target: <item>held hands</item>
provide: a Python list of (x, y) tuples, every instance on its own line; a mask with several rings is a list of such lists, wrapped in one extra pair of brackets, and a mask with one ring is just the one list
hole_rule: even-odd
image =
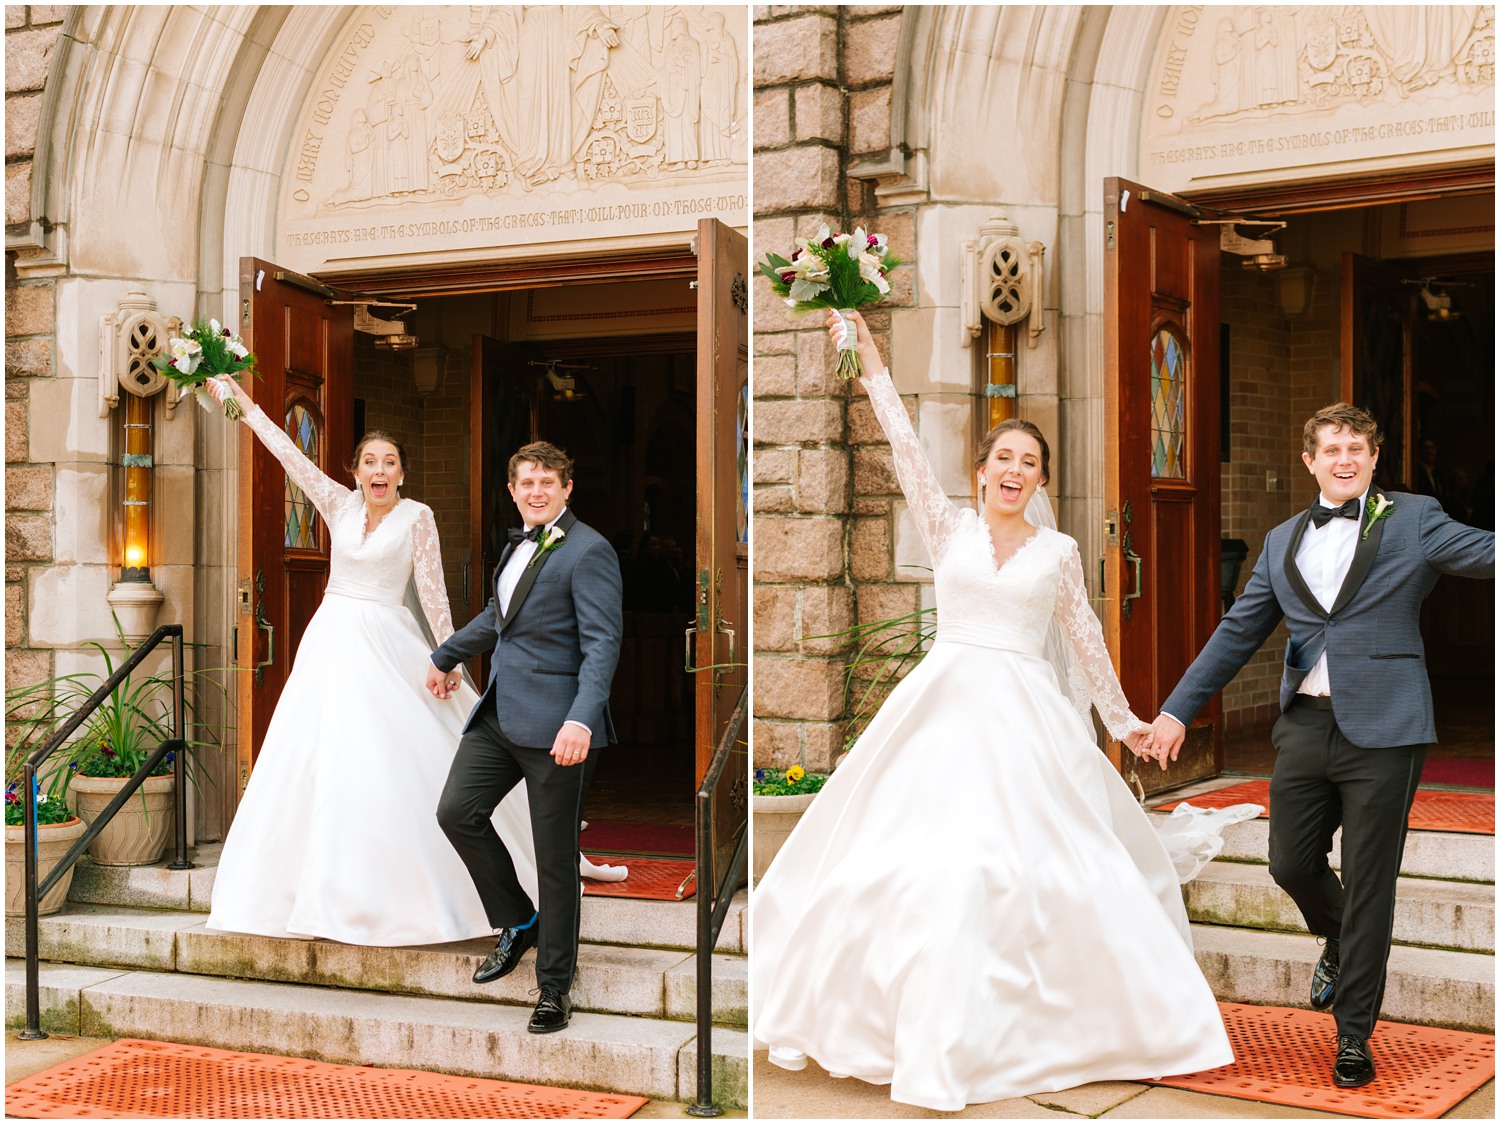
[(426, 689), (436, 698), (446, 700), (459, 687), (460, 677), (457, 669), (445, 673), (430, 663), (426, 684)]
[(1186, 728), (1175, 719), (1165, 714), (1160, 714), (1152, 724), (1152, 742), (1154, 753), (1164, 770), (1169, 761), (1176, 761), (1185, 738)]
[(580, 764), (588, 757), (590, 737), (581, 727), (571, 722), (564, 722), (556, 736), (551, 752), (557, 764), (564, 767)]

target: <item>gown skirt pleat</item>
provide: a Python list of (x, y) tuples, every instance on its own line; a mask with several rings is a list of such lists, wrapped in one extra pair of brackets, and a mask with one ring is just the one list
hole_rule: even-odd
[[(436, 808), (466, 720), (478, 697), (466, 683), (447, 700), (435, 699), (425, 688), (431, 649), (405, 605), (329, 592), (306, 628), (221, 855), (215, 882), (209, 928), (261, 935), (319, 937), (360, 945), (399, 946), (441, 943), (489, 935), (493, 931), (466, 869), (437, 823)], [(536, 901), (536, 880), (524, 786), (517, 786), (496, 811), (493, 822), (513, 857), (522, 886)]]
[(1019, 651), (940, 639), (889, 698), (796, 827), (752, 896), (754, 1035), (778, 1063), (795, 1069), (808, 1055), (832, 1073), (890, 1085), (893, 1099), (941, 1111), (1109, 1079), (1141, 1079), (1213, 1068), (1233, 1060), (1217, 1004), (1192, 956), (1187, 918), (1173, 865), (1141, 808), (1065, 698), (1047, 661)]

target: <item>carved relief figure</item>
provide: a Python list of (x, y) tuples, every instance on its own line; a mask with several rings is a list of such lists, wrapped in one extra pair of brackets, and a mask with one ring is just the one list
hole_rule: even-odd
[(1255, 106), (1268, 107), (1298, 100), (1296, 33), (1295, 16), (1285, 8), (1257, 7), (1254, 12), (1255, 25), (1249, 36), (1253, 101)]
[(673, 18), (668, 28), (669, 38), (666, 61), (666, 87), (664, 93), (665, 141), (665, 164), (668, 168), (697, 167), (699, 153), (697, 132), (700, 113), (701, 49), (688, 27), (687, 21), (680, 15)]
[(349, 177), (346, 185), (329, 199), (331, 204), (367, 199), (373, 195), (374, 130), (369, 123), (368, 115), (364, 109), (356, 109), (348, 136), (345, 166)]
[(1473, 28), (1480, 8), (1470, 5), (1442, 5), (1394, 6), (1368, 5), (1363, 12), (1376, 46), (1389, 62), (1389, 73), (1403, 93), (1408, 94), (1456, 75), (1458, 57)]
[(1197, 121), (1238, 112), (1241, 107), (1241, 84), (1240, 39), (1232, 18), (1224, 17), (1219, 22), (1213, 46), (1213, 64), (1214, 98), (1197, 112), (1192, 120)]
[(531, 187), (554, 179), (570, 168), (573, 157), (585, 141), (596, 111), (609, 49), (620, 44), (616, 29), (597, 7), (560, 8), (552, 6), (525, 6), (521, 28), (516, 76), (519, 114), (516, 169)]
[(722, 13), (712, 12), (708, 15), (703, 45), (704, 78), (702, 84), (700, 158), (708, 166), (718, 166), (730, 163), (733, 139), (738, 126), (736, 97), (739, 84), (739, 62), (735, 42), (726, 27)]

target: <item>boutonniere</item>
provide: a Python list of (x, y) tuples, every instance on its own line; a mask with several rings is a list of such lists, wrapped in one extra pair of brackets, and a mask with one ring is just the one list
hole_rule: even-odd
[(537, 544), (537, 548), (528, 564), (528, 569), (535, 564), (546, 553), (561, 545), (565, 537), (565, 533), (560, 527), (554, 526), (546, 531)]
[(1366, 508), (1367, 520), (1361, 535), (1362, 540), (1367, 539), (1370, 531), (1376, 522), (1386, 517), (1394, 509), (1395, 503), (1378, 492), (1367, 500)]

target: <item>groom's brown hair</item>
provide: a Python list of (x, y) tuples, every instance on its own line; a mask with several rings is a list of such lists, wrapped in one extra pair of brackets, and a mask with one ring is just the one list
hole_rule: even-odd
[(508, 467), (508, 481), (512, 485), (516, 482), (520, 463), (530, 462), (556, 473), (561, 484), (566, 485), (572, 479), (573, 460), (566, 452), (549, 442), (541, 441), (528, 444), (517, 451), (510, 459)]
[(1367, 440), (1372, 450), (1379, 450), (1383, 437), (1375, 418), (1367, 411), (1359, 407), (1342, 402), (1321, 408), (1305, 423), (1303, 435), (1305, 453), (1310, 457), (1317, 454), (1319, 429), (1329, 426), (1339, 429), (1346, 429)]

